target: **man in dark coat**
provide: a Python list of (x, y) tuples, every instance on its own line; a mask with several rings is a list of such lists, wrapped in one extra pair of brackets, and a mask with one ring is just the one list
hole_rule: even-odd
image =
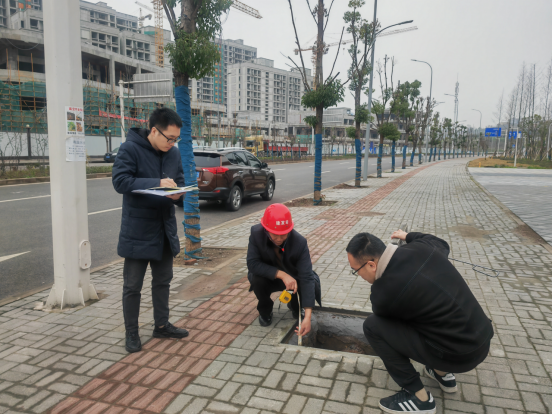
[(365, 336), (385, 365), (390, 375), (403, 390), (394, 395), (380, 400), (380, 409), (390, 413), (409, 411), (432, 413), (436, 411), (435, 401), (430, 393), (426, 391), (418, 373), (411, 363), (410, 358), (425, 365), (425, 372), (432, 379), (436, 381), (444, 392), (451, 393), (458, 391), (454, 374), (472, 370), (482, 362), (488, 354), (493, 333), (492, 324), (463, 278), (448, 259), (449, 247), (445, 241), (432, 235), (398, 230), (391, 237), (407, 242), (399, 247), (392, 244), (386, 247), (380, 239), (368, 233), (360, 233), (353, 237), (347, 247), (348, 259), (353, 272), (372, 284), (370, 297), (373, 314), (367, 318), (364, 324)]
[(152, 297), (155, 325), (153, 336), (160, 338), (182, 338), (187, 336), (188, 332), (170, 324), (168, 302), (170, 285), (173, 275), (173, 257), (179, 253), (180, 249), (175, 212), (175, 205), (183, 194), (170, 195), (165, 197), (133, 193), (132, 190), (141, 190), (156, 187), (169, 187), (184, 186), (184, 177), (179, 150), (174, 146), (179, 140), (182, 122), (177, 113), (167, 108), (160, 108), (153, 112), (149, 120), (150, 130), (134, 128), (130, 128), (126, 141), (120, 147), (113, 168), (112, 180), (115, 190), (123, 195), (122, 220), (117, 253), (124, 258), (123, 310), (126, 332), (126, 348), (128, 352), (137, 352), (141, 350), (141, 341), (138, 333), (141, 291), (146, 270), (149, 263), (152, 271)]
[(304, 317), (301, 324), (301, 330), (295, 331), (301, 336), (305, 335), (311, 330), (311, 314), (316, 301), (321, 304), (321, 293), (319, 276), (312, 270), (312, 263), (306, 239), (293, 229), (293, 223), (289, 209), (285, 205), (276, 203), (266, 209), (260, 224), (252, 226), (247, 255), (248, 276), (251, 286), (258, 300), (259, 322), (261, 326), (268, 326), (272, 323), (273, 307), (274, 303), (270, 296), (274, 292), (286, 290), (293, 291), (292, 298), (288, 306), (295, 318), (299, 318), (299, 300), (304, 312)]

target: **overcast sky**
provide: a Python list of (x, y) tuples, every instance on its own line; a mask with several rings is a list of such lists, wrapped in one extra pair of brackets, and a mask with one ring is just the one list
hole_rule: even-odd
[[(433, 67), (433, 97), (438, 101), (444, 101), (436, 108), (442, 116), (453, 118), (454, 98), (443, 94), (454, 94), (456, 79), (459, 83), (459, 121), (466, 120), (465, 124), (479, 126), (479, 113), (470, 109), (481, 109), (483, 128), (496, 122), (493, 115), (498, 100), (504, 89), (505, 99), (514, 86), (522, 63), (536, 64), (537, 74), (542, 73), (552, 58), (552, 0), (378, 0), (378, 17), (383, 27), (407, 20), (415, 20), (410, 26), (417, 26), (418, 30), (381, 38), (377, 42), (375, 52), (376, 60), (394, 56), (396, 61), (394, 80), (403, 82), (417, 80), (422, 81), (422, 94), (428, 96), (430, 91), (430, 69), (427, 65), (410, 61), (414, 59), (428, 61)], [(275, 67), (286, 68), (286, 59), (281, 53), (294, 57), (295, 41), (287, 0), (241, 0), (259, 11), (263, 18), (259, 20), (231, 8), (223, 33), (224, 39), (243, 39), (245, 44), (257, 47), (257, 56), (275, 60)], [(316, 27), (304, 0), (292, 0), (301, 46), (311, 46), (316, 35)], [(343, 24), (343, 16), (348, 4), (348, 0), (335, 0), (328, 25), (326, 42), (338, 40)], [(104, 0), (119, 11), (137, 15), (139, 7), (131, 0)], [(345, 79), (350, 62), (349, 56), (342, 48), (336, 66), (341, 78)], [(328, 74), (337, 50), (334, 46), (324, 58), (324, 72)], [(361, 15), (371, 21), (373, 17), (374, 0), (367, 0)], [(339, 105), (354, 108), (352, 96), (347, 90), (345, 102)], [(374, 80), (375, 98), (381, 93), (377, 76)], [(306, 67), (311, 67), (310, 52), (305, 52)]]

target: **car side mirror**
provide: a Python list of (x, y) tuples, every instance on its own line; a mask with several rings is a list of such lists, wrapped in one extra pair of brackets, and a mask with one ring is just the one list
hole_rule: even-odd
[(261, 168), (268, 168), (268, 167), (267, 163), (263, 162), (261, 164)]

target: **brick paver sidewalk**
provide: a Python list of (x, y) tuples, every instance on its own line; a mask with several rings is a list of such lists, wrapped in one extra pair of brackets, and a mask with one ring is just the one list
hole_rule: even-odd
[[(398, 389), (377, 357), (297, 347), (279, 343), (294, 323), (289, 312), (275, 311), (273, 324), (269, 329), (258, 326), (254, 295), (248, 292), (244, 258), (233, 264), (235, 284), (216, 296), (189, 301), (178, 299), (177, 291), (186, 285), (186, 279), (213, 273), (202, 269), (175, 269), (174, 294), (171, 298), (171, 322), (189, 328), (191, 335), (184, 340), (149, 340), (141, 353), (126, 355), (120, 302), (122, 265), (110, 266), (92, 277), (103, 298), (91, 306), (62, 313), (46, 313), (33, 309), (36, 302), (44, 298), (47, 291), (0, 308), (0, 412), (113, 413), (271, 413), (376, 413), (378, 400)], [(489, 358), (474, 371), (458, 375), (459, 392), (445, 395), (426, 378), (422, 378), (437, 399), (438, 412), (493, 413), (552, 412), (552, 332), (550, 321), (552, 317), (551, 276), (552, 256), (538, 238), (520, 230), (520, 221), (472, 181), (462, 158), (383, 175), (384, 179), (369, 179), (369, 188), (324, 191), (328, 199), (339, 201), (331, 207), (292, 208), (297, 230), (308, 237), (315, 268), (322, 280), (324, 306), (370, 311), (370, 286), (360, 278), (351, 275), (344, 250), (349, 239), (359, 231), (369, 231), (384, 239), (405, 222), (411, 229), (433, 233), (449, 241), (454, 258), (505, 270), (499, 279), (488, 278), (463, 265), (458, 267), (495, 325), (495, 333)], [(259, 221), (260, 213), (206, 236), (205, 245), (246, 247), (250, 226)], [(148, 290), (144, 291), (140, 322), (143, 342), (151, 335), (151, 297)]]

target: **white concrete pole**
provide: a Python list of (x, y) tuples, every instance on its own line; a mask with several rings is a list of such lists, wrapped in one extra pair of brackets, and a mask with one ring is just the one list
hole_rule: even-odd
[(86, 300), (98, 298), (95, 289), (90, 283), (91, 252), (88, 237), (88, 222), (86, 176), (86, 161), (67, 161), (66, 142), (68, 125), (66, 112), (66, 106), (83, 108), (81, 48), (80, 31), (80, 6), (78, 0), (45, 0), (44, 5), (44, 40), (46, 73), (48, 130), (50, 165), (50, 175), (54, 268), (54, 284), (47, 300), (46, 307), (84, 305)]
[(124, 115), (125, 117), (124, 98), (124, 88), (123, 81), (119, 79), (120, 99), (120, 104), (121, 126), (121, 142), (124, 143), (126, 139), (125, 128), (125, 120)]

